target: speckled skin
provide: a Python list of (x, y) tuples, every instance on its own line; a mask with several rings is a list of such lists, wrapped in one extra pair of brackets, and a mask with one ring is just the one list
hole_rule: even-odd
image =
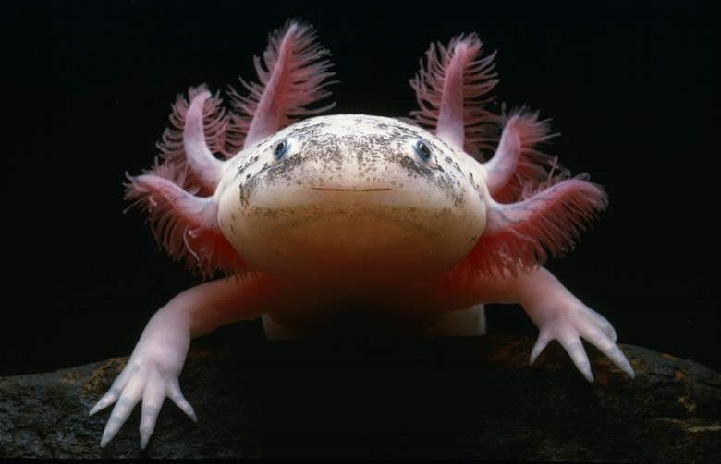
[[(148, 445), (163, 400), (168, 397), (195, 421), (195, 413), (180, 391), (178, 380), (191, 339), (235, 321), (262, 318), (269, 338), (376, 336), (476, 335), (483, 332), (482, 305), (488, 303), (520, 303), (540, 332), (530, 357), (532, 362), (552, 339), (561, 343), (580, 372), (590, 381), (594, 380), (581, 337), (595, 345), (629, 376), (635, 374), (616, 342), (616, 332), (608, 321), (574, 296), (542, 264), (547, 255), (568, 251), (583, 224), (606, 205), (603, 190), (583, 177), (572, 178), (552, 160), (531, 151), (532, 145), (547, 138), (546, 126), (533, 115), (517, 112), (504, 120), (480, 109), (470, 110), (493, 85), (488, 58), (479, 59), (480, 42), (475, 35), (455, 39), (435, 57), (412, 85), (422, 102), (416, 125), (393, 118), (359, 114), (316, 116), (294, 123), (288, 114), (316, 114), (305, 107), (326, 95), (323, 80), (330, 76), (324, 51), (313, 43), (310, 28), (292, 22), (273, 37), (264, 57), (268, 71), (256, 65), (261, 84), (246, 85), (252, 95), (235, 100), (243, 114), (226, 117), (217, 98), (204, 89), (192, 89), (189, 102), (180, 99), (174, 108), (173, 129), (164, 136), (162, 159), (148, 172), (129, 179), (127, 197), (149, 212), (156, 237), (169, 253), (208, 274), (220, 269), (230, 276), (211, 280), (180, 293), (152, 316), (122, 373), (89, 413), (93, 414), (117, 401), (103, 434), (101, 447), (114, 436), (141, 400), (140, 447)], [(482, 163), (468, 153), (484, 144), (485, 125), (503, 125), (503, 132), (492, 160)]]
[[(320, 272), (324, 287), (335, 288), (354, 281), (354, 286), (388, 291), (399, 286), (387, 277), (400, 273), (410, 278), (421, 275), (435, 276), (451, 267), (470, 251), (485, 226), (484, 187), (463, 163), (473, 166), (467, 155), (420, 128), (389, 118), (359, 114), (321, 116), (297, 123), (247, 149), (247, 155), (230, 160), (214, 196), (219, 205), (218, 221), (223, 234), (253, 268), (295, 281), (307, 279)], [(413, 145), (419, 141), (425, 142), (433, 154), (428, 161), (419, 160)], [(280, 161), (274, 157), (273, 149), (281, 141), (289, 144), (288, 152)]]

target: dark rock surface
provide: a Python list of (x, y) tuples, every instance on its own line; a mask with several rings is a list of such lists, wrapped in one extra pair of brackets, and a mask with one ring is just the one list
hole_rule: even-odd
[(322, 458), (419, 458), (621, 462), (721, 462), (721, 376), (695, 363), (634, 346), (622, 345), (638, 375), (630, 380), (589, 346), (596, 382), (591, 386), (579, 375), (560, 347), (553, 343), (532, 367), (527, 362), (533, 339), (494, 335), (484, 337), (439, 339), (420, 342), (247, 342), (208, 351), (192, 350), (179, 382), (201, 420), (196, 426), (170, 402), (166, 402), (147, 451), (139, 451), (138, 407), (115, 439), (103, 450), (98, 445), (109, 411), (88, 418), (87, 410), (108, 388), (127, 360), (120, 358), (46, 374), (0, 377), (0, 457), (87, 458), (149, 457)]

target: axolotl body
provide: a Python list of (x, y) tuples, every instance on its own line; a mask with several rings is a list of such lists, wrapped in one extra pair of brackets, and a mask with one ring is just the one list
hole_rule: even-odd
[[(616, 333), (610, 323), (575, 297), (542, 265), (548, 255), (559, 255), (568, 250), (582, 228), (607, 204), (603, 189), (585, 176), (572, 177), (551, 158), (533, 147), (550, 137), (547, 123), (525, 109), (498, 115), (486, 109), (489, 91), (494, 87), (493, 55), (481, 57), (482, 45), (476, 34), (457, 36), (448, 45), (432, 44), (419, 74), (411, 81), (420, 107), (408, 119), (358, 114), (317, 115), (330, 106), (319, 106), (334, 73), (310, 26), (292, 20), (272, 36), (263, 57), (255, 60), (259, 83), (242, 82), (249, 94), (228, 91), (234, 111), (226, 111), (220, 96), (202, 87), (191, 89), (188, 101), (179, 96), (161, 145), (162, 154), (149, 171), (128, 179), (126, 196), (149, 213), (155, 235), (171, 256), (183, 260), (209, 278), (222, 271), (227, 275), (179, 293), (151, 317), (126, 366), (106, 394), (92, 407), (91, 414), (116, 402), (100, 443), (104, 447), (115, 435), (137, 403), (142, 401), (140, 429), (141, 447), (146, 447), (166, 396), (195, 421), (195, 413), (177, 383), (192, 338), (211, 332), (220, 325), (261, 317), (269, 339), (371, 333), (387, 336), (475, 335), (483, 332), (482, 305), (488, 303), (520, 303), (541, 332), (531, 354), (531, 363), (551, 340), (560, 342), (582, 374), (592, 382), (591, 366), (580, 339), (593, 343), (630, 377), (635, 373), (616, 343)], [(496, 128), (503, 128), (490, 161), (478, 160), (480, 149), (492, 147)]]

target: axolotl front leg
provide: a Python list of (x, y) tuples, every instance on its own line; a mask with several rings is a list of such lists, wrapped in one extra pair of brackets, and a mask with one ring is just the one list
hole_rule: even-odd
[(559, 341), (581, 373), (590, 382), (594, 381), (590, 362), (582, 343), (581, 339), (588, 341), (601, 351), (620, 369), (632, 378), (635, 374), (628, 360), (616, 343), (617, 338), (616, 331), (607, 319), (586, 305), (570, 291), (549, 271), (541, 266), (531, 271), (495, 279), (482, 278), (456, 281), (452, 283), (445, 281), (437, 289), (434, 296), (423, 298), (429, 302), (441, 300), (462, 306), (481, 301), (488, 303), (519, 304), (539, 329), (539, 335), (530, 355), (531, 364), (535, 361), (550, 341)]
[(180, 293), (155, 313), (146, 326), (124, 369), (107, 392), (90, 411), (92, 415), (116, 402), (104, 431), (100, 446), (104, 446), (111, 440), (126, 421), (137, 403), (142, 401), (140, 429), (141, 449), (146, 446), (152, 434), (158, 414), (166, 397), (170, 399), (193, 420), (197, 420), (194, 410), (181, 392), (178, 382), (178, 376), (183, 367), (191, 339), (210, 332), (219, 326), (237, 321), (257, 318), (270, 302), (267, 297), (268, 279), (260, 275), (247, 278), (231, 277), (202, 284)]
[(581, 338), (587, 340), (607, 356), (615, 365), (632, 378), (635, 374), (627, 358), (616, 344), (617, 338), (616, 331), (606, 318), (587, 306), (567, 289), (554, 275), (544, 268), (539, 268), (530, 274), (522, 276), (514, 280), (518, 301), (541, 332), (531, 352), (531, 362), (535, 361), (538, 356), (550, 341), (556, 340), (563, 346), (578, 369), (589, 382), (593, 381), (590, 362), (581, 342)]

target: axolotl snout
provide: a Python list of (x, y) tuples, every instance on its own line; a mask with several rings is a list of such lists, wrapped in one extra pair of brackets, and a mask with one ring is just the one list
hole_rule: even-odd
[[(90, 413), (116, 403), (101, 440), (102, 447), (113, 438), (137, 403), (142, 401), (140, 432), (142, 448), (147, 444), (166, 396), (195, 420), (195, 413), (177, 383), (191, 340), (227, 323), (261, 318), (269, 338), (284, 338), (371, 333), (387, 336), (475, 335), (483, 332), (482, 305), (488, 303), (520, 303), (541, 332), (531, 354), (532, 362), (552, 339), (560, 342), (582, 374), (592, 382), (591, 367), (580, 338), (594, 344), (630, 377), (635, 374), (616, 343), (616, 332), (607, 320), (581, 302), (541, 265), (548, 256), (567, 252), (583, 227), (607, 204), (603, 190), (584, 176), (573, 177), (552, 158), (533, 148), (550, 137), (547, 123), (524, 109), (497, 116), (487, 109), (488, 92), (494, 87), (493, 55), (481, 57), (481, 41), (473, 34), (454, 38), (448, 45), (432, 44), (420, 73), (411, 81), (420, 107), (408, 119), (356, 114), (316, 115), (332, 107), (316, 105), (329, 95), (330, 65), (310, 26), (292, 21), (271, 36), (267, 51), (255, 61), (259, 83), (242, 82), (249, 95), (230, 89), (231, 111), (204, 87), (191, 89), (188, 101), (179, 96), (161, 145), (162, 155), (148, 172), (129, 178), (126, 196), (149, 214), (155, 235), (167, 252), (211, 278), (218, 271), (227, 275), (179, 293), (150, 319), (124, 370)], [(481, 160), (482, 149), (496, 149), (489, 161)]]

